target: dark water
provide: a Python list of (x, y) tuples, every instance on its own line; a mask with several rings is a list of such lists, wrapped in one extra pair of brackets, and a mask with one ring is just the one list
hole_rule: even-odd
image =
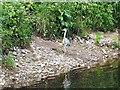
[(93, 70), (85, 71), (81, 73), (76, 73), (76, 75), (71, 76), (73, 77), (72, 79), (72, 83), (70, 87), (73, 88), (114, 88), (119, 87), (119, 83), (118, 79), (119, 81), (118, 74), (118, 68), (106, 67), (108, 68), (103, 69), (99, 67)]
[[(79, 69), (71, 71), (70, 72), (66, 74), (67, 78), (67, 82), (68, 81), (66, 84), (68, 85), (66, 90), (73, 90), (73, 88), (120, 88), (120, 68), (118, 62), (118, 60), (114, 60), (110, 62), (109, 62), (104, 65), (100, 66), (101, 65), (96, 65), (96, 67), (88, 70), (89, 69), (83, 68), (85, 69)], [(65, 79), (65, 75), (63, 74), (59, 75), (61, 76), (52, 77), (48, 77), (48, 78), (41, 80), (43, 81), (38, 82), (35, 84), (27, 87), (27, 90), (29, 90), (31, 88), (53, 88), (57, 90), (57, 88), (63, 88), (66, 86), (63, 83), (63, 82)], [(23, 90), (23, 88), (21, 89)], [(19, 90), (18, 88), (17, 90)]]

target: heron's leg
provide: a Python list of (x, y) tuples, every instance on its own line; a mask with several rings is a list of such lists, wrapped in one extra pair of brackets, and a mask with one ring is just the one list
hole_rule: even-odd
[(64, 45), (64, 51), (66, 54), (66, 45)]

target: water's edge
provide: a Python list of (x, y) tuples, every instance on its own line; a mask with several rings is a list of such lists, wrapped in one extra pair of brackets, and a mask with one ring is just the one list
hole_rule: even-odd
[[(63, 81), (65, 80), (65, 76), (66, 74), (69, 78), (69, 79), (72, 83), (73, 84), (69, 87), (73, 88), (77, 88), (76, 84), (77, 85), (79, 85), (78, 89), (79, 88), (86, 88), (84, 87), (93, 88), (98, 87), (97, 85), (95, 86), (90, 86), (91, 81), (95, 81), (94, 80), (89, 81), (91, 80), (87, 78), (90, 77), (88, 78), (93, 78), (93, 80), (96, 76), (95, 82), (96, 81), (97, 83), (97, 77), (101, 78), (105, 78), (104, 79), (108, 77), (111, 78), (111, 81), (108, 82), (112, 82), (110, 84), (112, 83), (114, 84), (112, 84), (114, 88), (120, 86), (120, 82), (118, 81), (116, 81), (116, 83), (113, 83), (112, 81), (113, 80), (112, 76), (109, 75), (112, 73), (116, 73), (115, 78), (118, 78), (116, 79), (120, 80), (120, 76), (119, 78), (120, 72), (120, 62), (118, 61), (120, 61), (117, 57), (117, 59), (108, 60), (104, 63), (97, 63), (92, 66), (90, 66), (92, 67), (88, 69), (88, 67), (80, 68), (80, 67), (70, 71), (70, 72), (65, 73), (67, 74), (63, 73), (62, 73), (59, 75), (54, 76), (45, 78), (38, 82), (36, 82), (36, 83), (29, 86), (18, 88), (18, 89), (13, 87), (11, 88), (4, 88), (1, 90), (7, 90), (11, 89), (14, 90), (12, 89), (17, 90), (15, 89), (19, 90), (21, 89), (23, 90), (23, 88), (27, 88), (27, 90), (29, 90), (31, 88), (64, 88), (64, 86)], [(87, 86), (85, 86), (86, 82), (83, 81), (86, 81), (89, 82)], [(85, 84), (80, 86), (82, 87), (80, 87), (79, 83), (81, 84)], [(76, 80), (81, 80), (80, 82)], [(102, 74), (103, 72), (104, 74), (104, 75)], [(110, 88), (109, 85), (108, 88)], [(104, 76), (107, 75), (109, 76)], [(108, 78), (107, 80), (109, 80)], [(83, 83), (81, 82), (85, 82)], [(94, 76), (91, 76), (92, 75)], [(102, 76), (104, 77), (101, 77)], [(104, 83), (104, 80), (103, 81)]]

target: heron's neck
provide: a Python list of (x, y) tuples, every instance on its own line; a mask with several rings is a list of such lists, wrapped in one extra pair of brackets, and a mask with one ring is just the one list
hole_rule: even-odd
[(65, 39), (67, 31), (67, 30), (65, 30), (64, 37)]

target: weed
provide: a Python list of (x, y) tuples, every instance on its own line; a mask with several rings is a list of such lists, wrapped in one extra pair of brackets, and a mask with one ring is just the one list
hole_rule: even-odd
[(4, 66), (8, 68), (13, 68), (14, 66), (14, 59), (12, 54), (10, 53), (7, 54), (9, 55), (5, 55), (2, 60), (3, 67)]
[(118, 48), (119, 46), (119, 40), (117, 38), (113, 37), (112, 38), (113, 42), (114, 40), (113, 47), (114, 48)]
[(101, 35), (99, 34), (101, 33), (97, 32), (94, 34), (96, 35), (94, 40), (95, 42), (95, 44), (99, 44)]

